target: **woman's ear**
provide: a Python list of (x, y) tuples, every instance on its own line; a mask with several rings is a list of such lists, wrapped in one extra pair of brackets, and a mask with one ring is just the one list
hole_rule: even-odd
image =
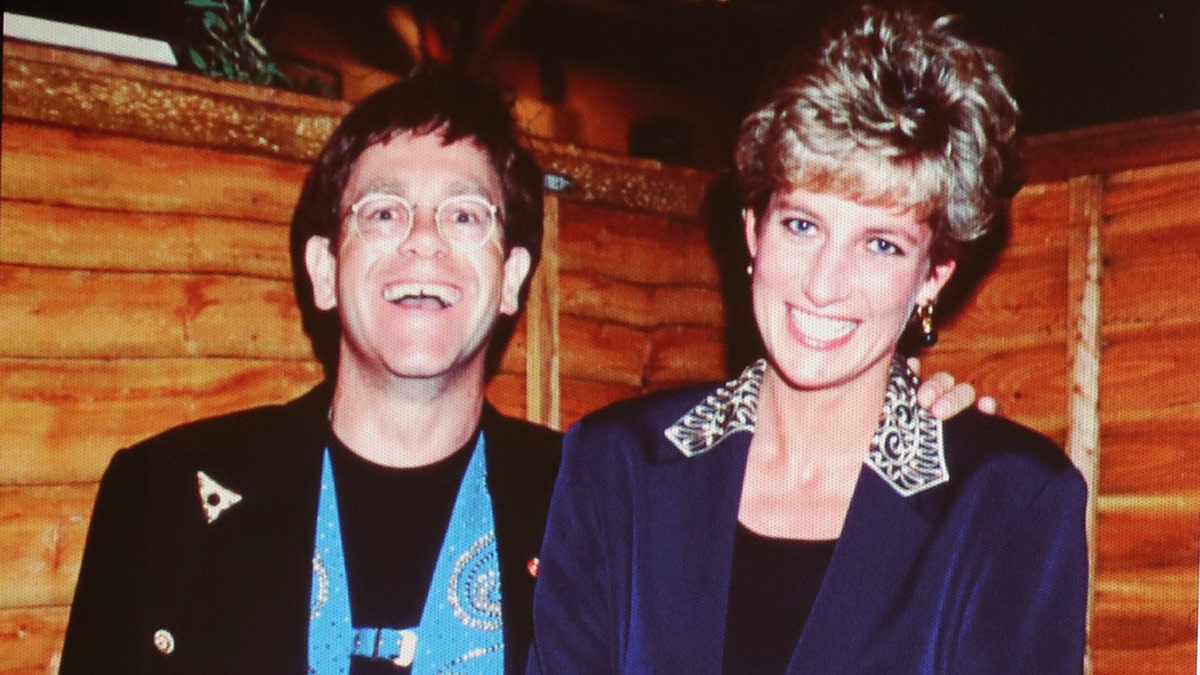
[(927, 278), (922, 287), (919, 296), (919, 304), (926, 304), (936, 301), (942, 291), (952, 276), (956, 268), (956, 260), (947, 260), (932, 267)]
[(757, 226), (756, 217), (753, 210), (749, 208), (745, 208), (741, 211), (744, 227), (744, 234), (749, 255), (752, 260), (757, 256)]

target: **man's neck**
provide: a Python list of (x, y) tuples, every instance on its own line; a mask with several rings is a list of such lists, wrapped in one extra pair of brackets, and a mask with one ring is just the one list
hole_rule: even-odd
[(372, 462), (389, 467), (416, 467), (431, 464), (449, 456), (466, 444), (479, 426), (484, 400), (485, 379), (481, 371), (448, 378), (409, 380), (390, 377), (386, 383), (357, 377), (354, 373), (339, 372), (330, 414), (333, 432), (351, 451)]

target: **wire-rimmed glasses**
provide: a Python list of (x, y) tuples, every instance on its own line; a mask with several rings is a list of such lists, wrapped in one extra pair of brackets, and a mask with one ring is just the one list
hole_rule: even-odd
[[(434, 210), (436, 227), (440, 235), (453, 247), (460, 250), (469, 250), (477, 248), (487, 241), (496, 226), (498, 207), (480, 195), (467, 194), (449, 197), (436, 206)], [(351, 206), (347, 221), (352, 230), (365, 238), (374, 240), (395, 239), (398, 244), (408, 239), (414, 226), (416, 205), (397, 195), (382, 193), (370, 193), (361, 198)]]

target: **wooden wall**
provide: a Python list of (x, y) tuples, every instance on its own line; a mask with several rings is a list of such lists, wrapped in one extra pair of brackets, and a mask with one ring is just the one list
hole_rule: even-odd
[(1200, 562), (1200, 186), (1200, 113), (1035, 137), (1028, 150), (1030, 179), (1013, 205), (1011, 241), (995, 269), (926, 360), (925, 368), (947, 368), (1000, 397), (1007, 414), (1058, 439), (1090, 480), (1092, 504), (1093, 603), (1089, 643), (1092, 672), (1107, 674), (1192, 673), (1197, 667), (1197, 573)]
[[(53, 673), (97, 480), (113, 450), (174, 424), (255, 404), (287, 400), (320, 379), (291, 298), (285, 228), (308, 163), (347, 105), (90, 56), (5, 42), (0, 196), (0, 673)], [(1096, 509), (1092, 661), (1097, 674), (1191, 672), (1195, 665), (1200, 474), (1199, 371), (1200, 115), (1188, 116), (1033, 139), (1030, 181), (1014, 203), (1012, 239), (993, 274), (942, 332), (943, 341), (926, 357), (926, 368), (947, 368), (1000, 398), (1007, 414), (1059, 440), (1091, 479)], [(543, 167), (573, 183), (567, 191), (548, 193), (546, 252), (525, 317), (489, 394), (503, 410), (560, 427), (608, 401), (665, 386), (719, 378), (726, 372), (724, 338), (750, 329), (744, 307), (721, 304), (729, 273), (739, 274), (735, 243), (711, 246), (705, 200), (713, 175), (529, 139)]]

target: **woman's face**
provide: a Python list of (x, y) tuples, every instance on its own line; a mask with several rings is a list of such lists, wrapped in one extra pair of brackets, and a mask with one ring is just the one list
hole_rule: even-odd
[(751, 210), (744, 213), (746, 239), (754, 264), (752, 291), (755, 316), (771, 363), (791, 386), (801, 389), (825, 389), (845, 384), (869, 373), (886, 376), (895, 347), (915, 305), (934, 300), (954, 270), (953, 260), (931, 268), (929, 252), (933, 231), (911, 211), (898, 211), (882, 206), (864, 204), (827, 194), (786, 187), (775, 192), (759, 220)]

